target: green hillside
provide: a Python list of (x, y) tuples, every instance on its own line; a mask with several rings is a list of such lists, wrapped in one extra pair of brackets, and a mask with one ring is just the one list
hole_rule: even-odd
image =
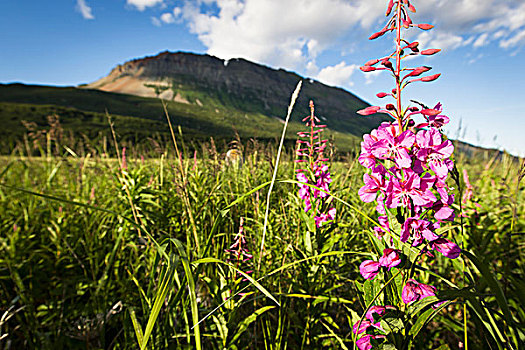
[[(169, 130), (161, 101), (153, 98), (146, 98), (129, 95), (68, 87), (33, 86), (18, 84), (0, 85), (0, 123), (4, 126), (0, 131), (1, 145), (3, 153), (13, 148), (14, 144), (22, 139), (27, 130), (21, 121), (34, 122), (40, 128), (45, 129), (48, 125), (48, 115), (58, 115), (62, 126), (66, 132), (70, 131), (76, 136), (84, 135), (91, 140), (102, 135), (109, 136), (110, 131), (106, 114), (106, 109), (115, 123), (115, 129), (120, 139), (139, 143), (156, 136), (167, 140)], [(256, 113), (246, 113), (224, 105), (204, 96), (198, 96), (205, 103), (201, 105), (181, 103), (172, 101), (168, 102), (168, 111), (174, 126), (181, 126), (184, 133), (189, 139), (197, 141), (207, 140), (211, 137), (228, 141), (235, 138), (236, 132), (241, 138), (274, 139), (280, 136), (283, 125), (281, 120)], [(335, 137), (338, 146), (342, 151), (352, 149), (358, 140), (355, 136), (330, 130), (326, 133)], [(287, 136), (290, 141), (295, 140), (295, 133), (301, 129), (299, 122), (295, 121), (290, 124)], [(282, 110), (283, 118), (286, 110)]]

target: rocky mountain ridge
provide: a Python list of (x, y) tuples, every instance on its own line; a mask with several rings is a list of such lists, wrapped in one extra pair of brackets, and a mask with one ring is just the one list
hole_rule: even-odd
[(283, 117), (288, 105), (291, 93), (300, 79), (304, 80), (303, 87), (296, 105), (295, 120), (308, 113), (308, 100), (315, 100), (316, 112), (332, 129), (353, 134), (359, 136), (377, 126), (383, 118), (379, 116), (364, 118), (356, 114), (357, 110), (367, 107), (369, 104), (347, 91), (340, 88), (332, 87), (281, 69), (274, 69), (242, 59), (223, 60), (213, 56), (182, 52), (166, 52), (153, 56), (128, 61), (115, 67), (109, 75), (82, 87), (92, 89), (129, 94), (145, 97), (158, 97), (179, 102), (196, 104), (200, 105), (217, 103), (251, 113), (259, 113), (272, 117)]

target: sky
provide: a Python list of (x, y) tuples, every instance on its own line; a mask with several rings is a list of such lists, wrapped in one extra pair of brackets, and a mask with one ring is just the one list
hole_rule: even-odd
[[(108, 74), (113, 67), (131, 59), (154, 55), (164, 50), (206, 53), (224, 59), (241, 57), (274, 68), (282, 68), (333, 86), (342, 87), (374, 105), (389, 103), (376, 97), (377, 92), (390, 90), (393, 86), (392, 76), (385, 72), (362, 73), (358, 68), (369, 60), (387, 55), (393, 50), (393, 36), (388, 34), (371, 42), (367, 37), (384, 27), (387, 0), (58, 0), (46, 1), (24, 0), (1, 0), (0, 5), (0, 81), (65, 86), (92, 82)], [(417, 12), (411, 15), (413, 23), (431, 23), (436, 27), (428, 32), (412, 28), (406, 31), (407, 40), (420, 42), (420, 48), (441, 48), (441, 53), (430, 57), (418, 57), (405, 61), (406, 66), (433, 66), (431, 73), (443, 73), (439, 79), (431, 83), (412, 84), (405, 91), (405, 103), (415, 99), (431, 107), (440, 101), (443, 105), (443, 111), (452, 121), (445, 130), (451, 138), (457, 138), (476, 145), (504, 149), (515, 155), (525, 156), (525, 4), (525, 0), (413, 0)]]

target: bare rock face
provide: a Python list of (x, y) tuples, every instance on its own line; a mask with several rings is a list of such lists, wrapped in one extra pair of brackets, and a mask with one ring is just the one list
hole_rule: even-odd
[[(277, 70), (242, 59), (223, 60), (212, 56), (181, 52), (163, 52), (155, 56), (132, 60), (117, 66), (105, 77), (84, 87), (94, 89), (136, 95), (146, 97), (159, 97), (184, 103), (203, 104), (199, 99), (190, 101), (178, 91), (192, 91), (209, 96), (223, 104), (248, 112), (255, 112), (274, 117), (285, 116), (290, 96), (299, 80), (304, 78), (296, 74), (281, 69)], [(384, 117), (370, 117), (364, 118), (356, 114), (357, 110), (367, 107), (368, 104), (352, 94), (342, 89), (328, 86), (310, 79), (303, 83), (303, 87), (296, 105), (296, 119), (308, 113), (308, 100), (314, 100), (317, 114), (333, 129), (359, 135), (377, 126)]]

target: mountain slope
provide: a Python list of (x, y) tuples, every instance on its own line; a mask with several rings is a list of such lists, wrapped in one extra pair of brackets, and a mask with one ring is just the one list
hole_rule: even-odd
[[(211, 56), (180, 52), (173, 53), (164, 52), (155, 56), (132, 60), (114, 68), (108, 76), (82, 87), (97, 90), (123, 93), (146, 97), (160, 97), (178, 102), (202, 105), (220, 105), (251, 113), (257, 113), (274, 117), (282, 117), (288, 105), (290, 96), (298, 81), (304, 79), (298, 75), (281, 69), (277, 70), (242, 59), (235, 59), (227, 61)], [(364, 108), (369, 105), (354, 95), (342, 89), (328, 86), (308, 78), (304, 83), (296, 107), (295, 120), (308, 113), (308, 101), (315, 100), (317, 114), (324, 118), (330, 128), (359, 136), (377, 126), (383, 118), (378, 116), (365, 118), (356, 114), (357, 110)]]

